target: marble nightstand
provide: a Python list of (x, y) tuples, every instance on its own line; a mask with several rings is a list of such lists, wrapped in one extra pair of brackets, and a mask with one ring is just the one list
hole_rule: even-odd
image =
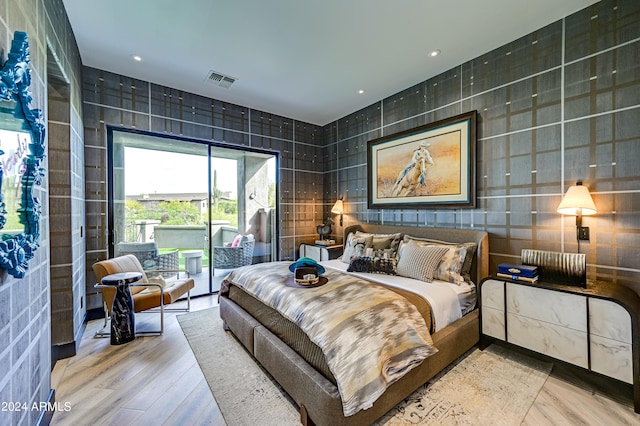
[(598, 281), (587, 282), (586, 288), (541, 281), (532, 283), (496, 277), (487, 277), (480, 283), (479, 296), (481, 323), (481, 348), (485, 347), (495, 338), (633, 385), (634, 406), (635, 412), (640, 413), (640, 323), (640, 296), (629, 287)]

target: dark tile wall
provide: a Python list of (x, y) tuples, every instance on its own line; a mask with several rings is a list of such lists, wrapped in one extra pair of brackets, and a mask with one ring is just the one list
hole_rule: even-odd
[(260, 111), (192, 94), (96, 69), (85, 67), (83, 74), (87, 237), (86, 280), (87, 304), (89, 309), (101, 306), (100, 297), (93, 287), (94, 278), (91, 268), (92, 263), (107, 257), (107, 150), (107, 125), (148, 131), (162, 135), (179, 136), (225, 144), (231, 147), (251, 147), (272, 151), (279, 155), (280, 209), (280, 259), (294, 259), (300, 243), (315, 240), (315, 226), (322, 221), (323, 203), (323, 135), (321, 127)]
[[(106, 125), (114, 125), (272, 150), (280, 154), (281, 259), (293, 259), (299, 243), (315, 240), (315, 228), (338, 196), (346, 197), (345, 226), (356, 221), (486, 229), (490, 232), (492, 269), (499, 261), (515, 259), (522, 247), (577, 251), (572, 217), (561, 217), (554, 211), (565, 188), (580, 178), (591, 188), (599, 213), (584, 220), (591, 229), (591, 240), (579, 246), (588, 256), (589, 276), (620, 281), (638, 289), (640, 222), (636, 213), (640, 204), (640, 104), (640, 4), (635, 0), (605, 0), (549, 26), (321, 128), (282, 117), (87, 68), (82, 71), (77, 46), (61, 0), (0, 1), (0, 46), (6, 50), (16, 29), (30, 34), (33, 103), (47, 113), (47, 41), (69, 79), (69, 153), (59, 150), (69, 163), (69, 172), (54, 190), (63, 192), (63, 209), (69, 208), (70, 258), (50, 262), (50, 197), (57, 174), (52, 172), (37, 191), (43, 207), (41, 245), (24, 280), (0, 276), (0, 397), (0, 401), (45, 402), (50, 390), (51, 327), (64, 339), (76, 334), (83, 321), (85, 309), (100, 306), (97, 297), (82, 303), (86, 275), (93, 261), (106, 257)], [(367, 210), (366, 143), (372, 139), (473, 109), (479, 111), (478, 176), (478, 208), (470, 210)], [(39, 411), (0, 413), (0, 424), (35, 424)], [(66, 301), (63, 316), (51, 322), (55, 293)], [(50, 132), (67, 131), (52, 125)], [(94, 281), (88, 272), (86, 284)]]
[[(498, 262), (517, 262), (522, 248), (587, 253), (588, 278), (622, 282), (640, 291), (640, 219), (636, 212), (640, 205), (640, 58), (640, 2), (633, 0), (605, 0), (581, 11), (363, 109), (324, 126), (325, 152), (324, 200), (326, 207), (339, 196), (345, 196), (345, 225), (361, 222), (482, 229), (490, 233), (491, 271), (496, 272)], [(378, 137), (476, 109), (479, 115), (477, 154), (477, 208), (450, 210), (372, 210), (367, 208), (366, 143)], [(574, 217), (564, 217), (555, 212), (564, 191), (580, 179), (590, 188), (599, 214), (584, 218), (584, 226), (590, 226), (592, 240), (577, 243)]]
[[(42, 233), (40, 241), (41, 246), (30, 263), (30, 268), (23, 279), (15, 279), (4, 271), (0, 272), (0, 402), (23, 401), (30, 404), (34, 401), (45, 401), (50, 388), (49, 305), (48, 272), (48, 229), (47, 225), (48, 207), (44, 201), (42, 212)], [(43, 19), (35, 2), (20, 2), (19, 5), (5, 5), (0, 12), (2, 19), (0, 23), (1, 45), (4, 61), (9, 50), (14, 31), (19, 30), (28, 32), (30, 45), (33, 106), (41, 109), (46, 108), (45, 86), (46, 62), (44, 54), (45, 42), (44, 37), (39, 37), (37, 30)], [(33, 424), (38, 413), (0, 410), (0, 424)], [(41, 200), (47, 198), (48, 182), (36, 190)], [(33, 21), (28, 17), (34, 17)]]
[[(48, 400), (51, 388), (51, 331), (59, 323), (70, 332), (60, 338), (73, 340), (74, 330), (78, 330), (84, 319), (84, 311), (74, 299), (76, 293), (80, 295), (80, 283), (84, 284), (84, 277), (72, 272), (65, 276), (66, 288), (51, 289), (50, 266), (50, 210), (49, 197), (56, 191), (75, 196), (75, 206), (84, 204), (77, 201), (84, 197), (76, 191), (84, 185), (76, 180), (61, 186), (53, 182), (61, 176), (50, 172), (50, 165), (58, 158), (55, 149), (49, 152), (45, 162), (46, 172), (42, 185), (35, 189), (42, 206), (40, 247), (31, 261), (26, 276), (22, 279), (16, 279), (3, 272), (0, 276), (0, 401), (27, 404), (28, 410), (0, 410), (0, 425), (35, 424), (41, 411), (32, 407)], [(48, 149), (53, 136), (75, 131), (75, 148), (69, 148), (67, 155), (75, 160), (76, 165), (71, 165), (70, 170), (79, 170), (77, 153), (82, 144), (78, 131), (80, 105), (78, 77), (80, 71), (78, 51), (61, 0), (4, 1), (0, 2), (0, 48), (4, 52), (3, 61), (10, 48), (10, 43), (16, 30), (28, 32), (30, 48), (31, 90), (33, 98), (33, 105), (43, 111), (45, 121), (49, 119), (47, 44), (58, 58), (66, 75), (72, 80), (69, 93), (69, 101), (74, 111), (70, 116), (72, 124), (66, 126), (66, 131), (59, 126), (48, 127), (47, 142)], [(72, 235), (70, 245), (74, 249), (73, 258), (71, 270), (76, 272), (81, 269), (84, 276), (84, 249)], [(54, 293), (67, 300), (64, 319), (52, 325), (51, 318), (55, 301)], [(75, 222), (83, 222), (83, 211), (73, 209)]]

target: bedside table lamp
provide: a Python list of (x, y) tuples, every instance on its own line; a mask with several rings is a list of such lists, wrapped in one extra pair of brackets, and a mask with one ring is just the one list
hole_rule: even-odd
[(576, 215), (576, 220), (577, 234), (578, 240), (589, 240), (589, 236), (588, 227), (582, 227), (582, 215), (592, 215), (598, 213), (588, 188), (582, 185), (582, 181), (577, 181), (576, 185), (569, 187), (556, 212), (567, 215)]
[(335, 203), (331, 209), (331, 213), (340, 215), (340, 225), (342, 228), (343, 224), (343, 213), (344, 211), (343, 200), (344, 199), (340, 198)]

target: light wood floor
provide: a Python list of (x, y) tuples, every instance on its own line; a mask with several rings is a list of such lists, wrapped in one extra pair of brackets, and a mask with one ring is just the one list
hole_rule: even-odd
[[(98, 339), (92, 337), (102, 326), (103, 320), (89, 321), (77, 356), (57, 362), (52, 374), (52, 387), (56, 392), (56, 401), (61, 405), (68, 401), (71, 410), (56, 412), (52, 421), (53, 425), (201, 425), (226, 425), (205, 379), (175, 317), (177, 313), (166, 313), (165, 318), (165, 332), (163, 336), (139, 338), (125, 345), (111, 346), (108, 338)], [(563, 366), (554, 369), (523, 422), (526, 426), (558, 425), (640, 425), (640, 415), (633, 413), (631, 387), (609, 380), (585, 374), (581, 370)], [(192, 311), (217, 306), (217, 296), (194, 298), (191, 304)], [(136, 321), (141, 325), (154, 326), (158, 314), (137, 314)]]
[[(53, 416), (52, 425), (207, 425), (225, 425), (222, 416), (179, 324), (175, 316), (185, 312), (165, 312), (165, 330), (162, 336), (139, 337), (125, 345), (111, 346), (109, 338), (93, 338), (94, 333), (102, 328), (103, 320), (89, 321), (78, 354), (74, 357), (58, 361), (52, 371), (52, 387), (56, 392), (56, 401), (61, 405), (69, 401), (71, 408), (68, 412), (58, 411)], [(203, 309), (217, 305), (217, 296), (193, 298), (191, 302), (191, 310)], [(136, 314), (137, 326), (158, 327), (158, 314)], [(178, 302), (174, 307), (185, 307), (187, 302)]]

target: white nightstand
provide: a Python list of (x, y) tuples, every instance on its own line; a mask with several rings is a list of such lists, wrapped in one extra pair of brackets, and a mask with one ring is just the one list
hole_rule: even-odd
[(631, 289), (622, 285), (599, 281), (587, 281), (586, 288), (542, 281), (532, 283), (490, 276), (480, 282), (479, 293), (481, 321), (481, 348), (487, 347), (492, 339), (502, 340), (633, 385), (635, 413), (640, 413), (640, 296)]
[(299, 257), (307, 257), (315, 260), (316, 261), (321, 261), (335, 259), (341, 256), (343, 251), (343, 245), (332, 245), (328, 246), (324, 245), (308, 244), (302, 243), (299, 248)]

